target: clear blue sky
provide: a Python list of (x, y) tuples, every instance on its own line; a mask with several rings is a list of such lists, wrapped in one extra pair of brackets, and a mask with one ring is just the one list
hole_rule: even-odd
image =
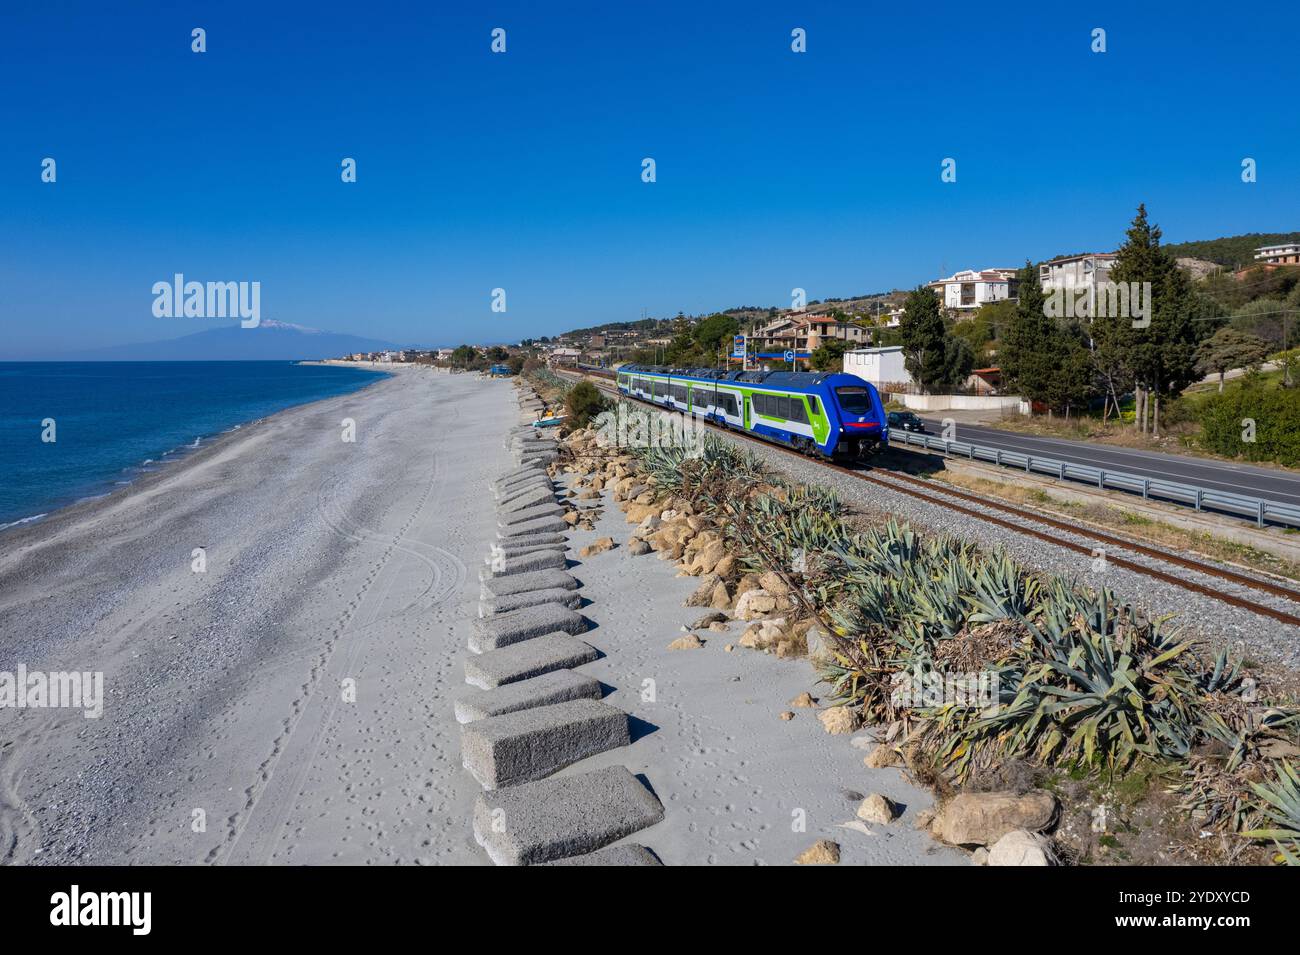
[[(818, 299), (914, 285), (960, 268), (1019, 265), (1027, 258), (1114, 248), (1141, 200), (1171, 241), (1300, 228), (1300, 113), (1294, 88), (1300, 8), (1295, 2), (1026, 4), (862, 3), (322, 3), (4, 3), (0, 16), (0, 357), (57, 357), (59, 350), (167, 338), (212, 328), (212, 320), (153, 318), (151, 285), (181, 270), (190, 279), (261, 281), (263, 317), (417, 345), (519, 339), (607, 321), (754, 304), (786, 305), (794, 285)], [(507, 29), (507, 53), (489, 52), (491, 28)], [(358, 183), (340, 182), (341, 158), (357, 159)], [(490, 312), (490, 289), (507, 289), (508, 312)], [(1240, 182), (1240, 161), (1257, 159), (1259, 182)], [(790, 52), (792, 28), (807, 29), (808, 53)], [(57, 159), (58, 183), (40, 182), (40, 161)], [(190, 52), (190, 30), (206, 28), (208, 52)], [(1090, 53), (1092, 28), (1106, 28), (1108, 52)], [(658, 182), (641, 183), (641, 159), (656, 159)], [(943, 158), (957, 159), (957, 183), (940, 182)]]

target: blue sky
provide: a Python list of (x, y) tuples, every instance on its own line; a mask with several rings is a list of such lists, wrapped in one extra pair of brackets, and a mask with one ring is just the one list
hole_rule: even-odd
[[(1293, 86), (1300, 7), (1292, 3), (896, 4), (736, 3), (336, 4), (6, 3), (0, 11), (0, 357), (58, 357), (61, 350), (180, 336), (212, 327), (215, 320), (153, 317), (151, 285), (178, 272), (198, 281), (261, 281), (263, 317), (419, 345), (518, 339), (609, 321), (752, 304), (786, 305), (795, 285), (817, 299), (909, 286), (962, 268), (1012, 265), (1065, 252), (1113, 249), (1141, 200), (1172, 241), (1300, 228), (1300, 115)], [(1258, 183), (1240, 182), (1242, 157), (1258, 160)], [(358, 182), (340, 182), (341, 158), (357, 159)], [(190, 52), (190, 30), (207, 29), (207, 53)], [(489, 52), (492, 28), (507, 30), (507, 53)], [(1090, 52), (1092, 28), (1107, 29), (1107, 53)], [(40, 182), (40, 161), (56, 158), (58, 182)], [(790, 51), (792, 28), (807, 30), (807, 54)], [(490, 311), (492, 288), (506, 288), (508, 312)], [(640, 181), (642, 158), (657, 160), (657, 183)], [(940, 182), (943, 158), (957, 159), (957, 182)]]

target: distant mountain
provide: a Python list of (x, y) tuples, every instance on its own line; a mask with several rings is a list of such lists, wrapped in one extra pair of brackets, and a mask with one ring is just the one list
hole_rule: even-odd
[(258, 327), (246, 329), (236, 325), (218, 327), (173, 339), (108, 347), (61, 356), (63, 360), (102, 361), (155, 361), (316, 360), (341, 356), (349, 353), (390, 350), (399, 347), (386, 341), (330, 332), (264, 319)]

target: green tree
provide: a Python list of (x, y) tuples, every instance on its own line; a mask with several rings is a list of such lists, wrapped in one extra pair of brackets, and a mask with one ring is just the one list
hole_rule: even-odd
[(952, 328), (952, 334), (964, 339), (980, 359), (992, 355), (999, 347), (999, 340), (1016, 317), (1017, 305), (1015, 301), (1008, 299), (988, 303), (979, 308), (971, 318), (956, 322)]
[(812, 368), (823, 371), (842, 370), (844, 354), (850, 347), (849, 343), (842, 339), (830, 338), (824, 340), (810, 355), (810, 364)]
[(703, 355), (714, 356), (706, 364), (713, 365), (723, 342), (729, 346), (733, 337), (739, 330), (739, 324), (735, 318), (729, 315), (717, 313), (701, 321), (695, 326), (693, 336)]
[(1230, 326), (1225, 326), (1217, 330), (1212, 336), (1201, 343), (1196, 352), (1198, 370), (1206, 374), (1217, 373), (1219, 377), (1218, 392), (1223, 393), (1226, 371), (1239, 368), (1252, 369), (1263, 363), (1271, 352), (1269, 343), (1260, 338)]
[(687, 367), (700, 364), (702, 353), (689, 322), (680, 312), (672, 324), (672, 338), (666, 349), (664, 359), (668, 365), (676, 367)]
[(1072, 412), (1086, 410), (1094, 397), (1100, 393), (1096, 366), (1089, 348), (1087, 335), (1081, 324), (1072, 322), (1057, 327), (1053, 349), (1054, 369), (1046, 390), (1046, 399), (1052, 410), (1063, 411), (1068, 420)]
[(1058, 330), (1055, 321), (1047, 316), (1037, 268), (1028, 262), (1019, 272), (1019, 297), (1014, 314), (1002, 335), (998, 358), (1005, 382), (1024, 398), (1032, 402), (1053, 404), (1053, 380), (1062, 358)]
[[(1174, 399), (1196, 378), (1196, 352), (1201, 333), (1195, 320), (1198, 303), (1186, 272), (1179, 268), (1173, 256), (1161, 246), (1162, 233), (1158, 226), (1151, 225), (1144, 205), (1140, 205), (1118, 253), (1110, 280), (1115, 283), (1127, 283), (1137, 291), (1149, 287), (1146, 316), (1114, 314), (1099, 314), (1093, 317), (1094, 338), (1105, 338), (1109, 349), (1123, 349), (1138, 388), (1138, 427), (1159, 434), (1162, 401)], [(1140, 291), (1130, 301), (1146, 295)], [(1119, 312), (1115, 308), (1098, 311)]]
[(974, 357), (971, 348), (962, 340), (949, 335), (942, 316), (939, 300), (932, 289), (919, 285), (907, 298), (899, 328), (906, 370), (925, 394), (940, 389), (952, 389), (965, 380), (973, 366)]
[(567, 393), (565, 397), (566, 418), (564, 424), (564, 430), (568, 432), (586, 427), (592, 419), (606, 409), (607, 405), (605, 398), (591, 382), (581, 381), (573, 386)]

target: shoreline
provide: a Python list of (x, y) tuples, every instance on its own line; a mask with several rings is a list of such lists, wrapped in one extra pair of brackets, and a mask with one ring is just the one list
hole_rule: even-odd
[[(489, 532), (491, 516), (482, 495), (481, 467), (505, 456), (489, 448), (471, 460), (461, 450), (484, 431), (506, 426), (505, 389), (468, 378), (409, 374), (387, 376), (362, 389), (289, 408), (234, 431), (116, 494), (63, 509), (45, 521), (13, 529), (0, 558), (0, 671), (102, 673), (103, 716), (89, 720), (69, 708), (0, 709), (0, 864), (358, 864), (367, 862), (481, 864), (464, 829), (471, 792), (460, 767), (458, 740), (433, 717), (449, 700), (450, 649), (465, 605), (477, 592), (475, 543)], [(355, 419), (355, 441), (339, 440), (342, 418)], [(342, 701), (339, 686), (355, 683), (356, 697)], [(206, 829), (191, 827), (197, 810), (205, 813)]]
[[(108, 477), (97, 479), (86, 488), (101, 487), (103, 491), (82, 494), (67, 502), (47, 505), (47, 509), (37, 514), (24, 516), (8, 522), (0, 522), (0, 542), (11, 544), (17, 531), (31, 527), (45, 526), (65, 513), (112, 499), (141, 485), (152, 477), (173, 473), (176, 466), (187, 463), (209, 449), (217, 447), (247, 428), (254, 427), (291, 411), (336, 398), (360, 393), (393, 377), (396, 372), (391, 372), (351, 391), (295, 403), (260, 417), (245, 419), (222, 431), (198, 435), (192, 445), (180, 445), (118, 472), (128, 476), (123, 481)], [(329, 362), (304, 362), (293, 363), (323, 365)]]

